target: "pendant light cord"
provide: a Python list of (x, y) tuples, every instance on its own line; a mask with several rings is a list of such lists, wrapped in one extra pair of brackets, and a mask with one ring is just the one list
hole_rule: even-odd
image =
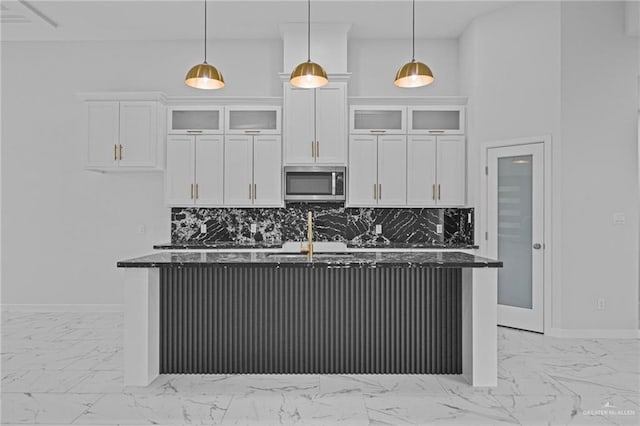
[(308, 0), (308, 61), (306, 62), (310, 62), (310, 0)]
[(412, 15), (413, 19), (412, 26), (412, 62), (415, 62), (415, 0), (413, 0), (413, 6)]
[(207, 61), (206, 59), (207, 57), (207, 2), (208, 1), (204, 0), (204, 27), (205, 31), (204, 44), (204, 62), (206, 65)]

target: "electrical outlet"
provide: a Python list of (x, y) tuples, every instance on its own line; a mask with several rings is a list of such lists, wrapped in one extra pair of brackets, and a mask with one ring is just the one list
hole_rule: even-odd
[(441, 224), (437, 224), (436, 227), (436, 233), (443, 233), (443, 225)]
[(250, 226), (250, 231), (253, 235), (254, 234), (257, 232), (257, 224), (253, 223)]
[(623, 213), (614, 213), (613, 216), (613, 223), (616, 224), (625, 224), (626, 220), (625, 214)]
[(207, 226), (204, 222), (202, 225), (201, 223), (200, 231), (202, 234), (206, 234), (207, 232)]
[(605, 299), (603, 298), (598, 298), (597, 301), (597, 310), (605, 310)]
[(382, 225), (378, 224), (376, 225), (375, 226), (375, 231), (376, 235), (378, 235), (382, 234)]

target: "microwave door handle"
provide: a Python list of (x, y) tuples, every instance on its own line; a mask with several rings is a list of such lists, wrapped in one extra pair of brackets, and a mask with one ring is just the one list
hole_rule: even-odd
[(336, 172), (332, 172), (332, 195), (335, 196), (336, 194)]

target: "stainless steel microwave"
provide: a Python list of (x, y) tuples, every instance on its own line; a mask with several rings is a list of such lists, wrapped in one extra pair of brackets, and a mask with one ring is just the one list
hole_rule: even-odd
[(337, 202), (345, 200), (345, 186), (346, 168), (338, 166), (286, 166), (284, 169), (284, 175), (285, 201), (294, 202), (308, 201), (319, 202)]

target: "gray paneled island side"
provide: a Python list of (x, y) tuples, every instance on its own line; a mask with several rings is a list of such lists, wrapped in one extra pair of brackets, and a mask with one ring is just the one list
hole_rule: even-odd
[(125, 301), (125, 384), (146, 386), (159, 374), (200, 373), (232, 374), (237, 373), (271, 374), (290, 373), (317, 374), (464, 374), (473, 386), (495, 386), (497, 382), (496, 273), (502, 262), (460, 252), (356, 252), (315, 255), (310, 262), (304, 254), (250, 251), (229, 253), (211, 252), (164, 252), (118, 262), (118, 266), (126, 268)]

